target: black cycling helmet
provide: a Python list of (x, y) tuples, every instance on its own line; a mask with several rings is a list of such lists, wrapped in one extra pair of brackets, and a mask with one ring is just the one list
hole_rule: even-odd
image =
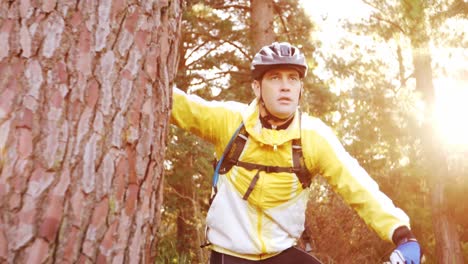
[(264, 46), (254, 57), (251, 66), (251, 73), (254, 80), (259, 80), (263, 76), (265, 72), (271, 69), (281, 67), (289, 67), (293, 68), (299, 72), (301, 78), (304, 78), (306, 75), (308, 67), (305, 58), (304, 54), (296, 47), (286, 42), (275, 42), (270, 45)]

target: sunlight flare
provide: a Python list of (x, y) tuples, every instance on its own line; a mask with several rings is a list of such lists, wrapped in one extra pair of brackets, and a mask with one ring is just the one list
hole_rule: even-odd
[(468, 83), (454, 80), (452, 79), (445, 79), (441, 80), (435, 80), (436, 90), (435, 116), (437, 124), (437, 129), (446, 144), (450, 146), (464, 147), (468, 147)]

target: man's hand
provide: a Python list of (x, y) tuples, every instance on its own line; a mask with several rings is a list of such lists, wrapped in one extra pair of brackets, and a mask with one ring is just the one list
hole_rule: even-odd
[(402, 243), (394, 250), (390, 256), (390, 263), (393, 264), (420, 264), (421, 254), (421, 249), (419, 243), (415, 240), (409, 240), (409, 241)]

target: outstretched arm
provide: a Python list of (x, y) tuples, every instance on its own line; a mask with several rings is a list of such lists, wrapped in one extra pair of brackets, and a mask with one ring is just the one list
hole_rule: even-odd
[(401, 226), (410, 226), (409, 219), (407, 215), (400, 209), (396, 207), (393, 203), (384, 193), (380, 191), (378, 185), (349, 153), (348, 154), (331, 129), (318, 119), (311, 119), (305, 133), (308, 136), (303, 139), (305, 148), (310, 149), (311, 155), (309, 156), (305, 155), (306, 161), (309, 161), (310, 168), (315, 168), (320, 174), (324, 176), (336, 192), (340, 194), (343, 198), (360, 216), (367, 224), (375, 230), (380, 237), (387, 241), (392, 241), (392, 237), (396, 229)]
[(306, 128), (306, 135), (304, 144), (307, 144), (310, 156), (304, 155), (309, 168), (316, 168), (328, 181), (331, 185), (371, 228), (373, 228), (382, 239), (392, 242), (397, 246), (396, 250), (392, 253), (392, 263), (410, 263), (419, 264), (421, 256), (421, 249), (410, 229), (409, 217), (400, 209), (396, 207), (390, 199), (384, 193), (380, 191), (378, 185), (358, 163), (355, 159), (350, 156), (339, 141), (331, 129), (324, 124), (319, 120), (310, 119)]
[(174, 86), (173, 93), (173, 105), (171, 115), (171, 123), (172, 123), (183, 129), (191, 132), (212, 143), (216, 144), (231, 136), (231, 135), (240, 122), (241, 117), (240, 114), (245, 105), (234, 102), (230, 102), (208, 101), (196, 95), (189, 95)]

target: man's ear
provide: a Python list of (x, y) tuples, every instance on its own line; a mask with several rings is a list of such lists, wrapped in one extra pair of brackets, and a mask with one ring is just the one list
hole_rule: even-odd
[(261, 82), (257, 80), (253, 80), (251, 85), (254, 93), (257, 99), (259, 99), (261, 95), (260, 83)]
[(304, 93), (304, 86), (302, 80), (301, 83), (301, 87), (299, 95), (299, 100), (298, 104), (300, 104), (300, 102), (301, 98)]

